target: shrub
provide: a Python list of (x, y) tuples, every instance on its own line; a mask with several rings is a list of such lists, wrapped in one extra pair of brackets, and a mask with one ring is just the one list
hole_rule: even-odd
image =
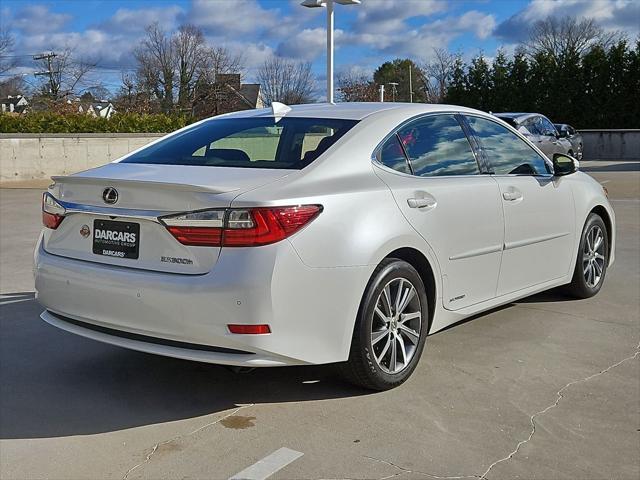
[(4, 113), (0, 115), (0, 133), (168, 133), (183, 127), (195, 121), (193, 118), (181, 115), (150, 114), (123, 113), (114, 115), (109, 119), (82, 114), (63, 114), (51, 112), (33, 112), (21, 115)]

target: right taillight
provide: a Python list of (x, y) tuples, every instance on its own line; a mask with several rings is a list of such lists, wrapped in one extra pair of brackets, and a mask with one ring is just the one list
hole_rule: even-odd
[(182, 244), (194, 246), (210, 246), (243, 247), (267, 245), (280, 241), (292, 235), (313, 220), (322, 210), (322, 205), (301, 205), (297, 206), (248, 208), (244, 209), (210, 210), (186, 213), (165, 217), (160, 219), (172, 235)]
[(64, 220), (66, 212), (65, 208), (49, 193), (45, 192), (42, 199), (42, 222), (45, 227), (52, 229), (57, 229), (61, 222)]

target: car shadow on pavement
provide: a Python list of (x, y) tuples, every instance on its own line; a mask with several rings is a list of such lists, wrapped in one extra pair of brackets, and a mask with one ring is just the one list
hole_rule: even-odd
[(237, 404), (293, 402), (356, 396), (371, 393), (341, 381), (332, 366), (316, 367), (287, 367), (258, 369), (246, 374), (234, 374), (224, 367), (146, 354), (104, 344), (70, 334), (48, 325), (38, 317), (43, 308), (35, 301), (33, 292), (4, 294), (0, 299), (0, 439), (39, 438), (92, 434), (201, 416), (234, 408)]
[(623, 161), (623, 162), (607, 165), (597, 165), (592, 163), (588, 166), (581, 166), (580, 169), (585, 172), (630, 172), (628, 171), (636, 172), (640, 171), (640, 162), (632, 161)]

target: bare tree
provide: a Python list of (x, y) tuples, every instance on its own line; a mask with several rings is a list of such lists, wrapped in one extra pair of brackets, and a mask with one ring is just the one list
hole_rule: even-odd
[(84, 82), (88, 74), (96, 68), (98, 61), (91, 61), (84, 59), (76, 59), (73, 55), (73, 49), (67, 47), (64, 51), (49, 59), (45, 58), (38, 60), (38, 64), (41, 70), (43, 70), (45, 79), (40, 85), (40, 89), (42, 93), (50, 96), (55, 100), (63, 98), (78, 92), (79, 87), (84, 86)]
[(192, 95), (196, 79), (196, 73), (201, 70), (209, 53), (205, 43), (203, 32), (197, 26), (186, 24), (188, 25), (182, 25), (172, 39), (173, 47), (175, 53), (177, 68), (178, 90), (178, 103), (181, 108), (189, 108), (191, 103)]
[(307, 62), (298, 62), (284, 59), (280, 57), (274, 57), (265, 61), (259, 68), (256, 76), (258, 81), (261, 85), (261, 93), (264, 104), (269, 105), (275, 101), (287, 104), (297, 104), (311, 102), (313, 98), (314, 84), (314, 79), (311, 70), (311, 63)]
[(134, 53), (138, 66), (137, 72), (138, 82), (142, 89), (151, 93), (159, 100), (164, 111), (170, 111), (173, 107), (177, 56), (175, 50), (175, 44), (171, 37), (155, 22), (145, 28), (146, 36)]
[(199, 73), (199, 80), (208, 84), (213, 84), (216, 80), (216, 76), (220, 74), (240, 73), (241, 77), (244, 70), (244, 57), (240, 54), (234, 54), (224, 47), (210, 47), (205, 52), (204, 60)]
[(351, 73), (338, 75), (339, 94), (342, 101), (349, 102), (373, 102), (378, 101), (379, 95), (377, 86), (370, 77), (363, 74), (360, 75)]
[(563, 55), (572, 55), (581, 56), (594, 45), (600, 45), (606, 49), (621, 36), (620, 32), (607, 31), (597, 24), (594, 19), (584, 19), (580, 20), (568, 16), (561, 18), (550, 16), (543, 20), (539, 20), (531, 27), (528, 40), (524, 44), (525, 52), (532, 57), (538, 54), (546, 54), (558, 62)]
[(10, 55), (13, 51), (14, 42), (14, 38), (10, 31), (4, 28), (0, 28), (0, 75), (12, 69), (15, 65), (15, 57), (11, 57)]
[(423, 65), (423, 74), (426, 80), (427, 94), (427, 98), (430, 103), (441, 103), (445, 98), (452, 76), (457, 56), (442, 48), (433, 48), (433, 59)]

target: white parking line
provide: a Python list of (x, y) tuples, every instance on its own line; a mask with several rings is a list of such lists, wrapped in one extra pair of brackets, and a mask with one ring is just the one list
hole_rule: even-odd
[(249, 467), (232, 476), (229, 480), (264, 480), (291, 463), (301, 457), (303, 453), (283, 447), (265, 457)]

